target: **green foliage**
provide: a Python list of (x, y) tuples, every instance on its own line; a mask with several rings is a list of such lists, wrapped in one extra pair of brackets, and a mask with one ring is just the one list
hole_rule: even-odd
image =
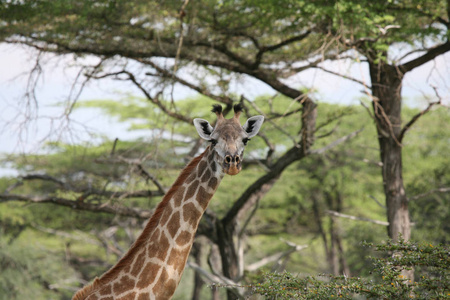
[[(261, 277), (261, 281), (252, 285), (250, 289), (252, 293), (263, 295), (270, 299), (331, 299), (335, 298), (354, 299), (360, 296), (371, 299), (450, 299), (450, 258), (449, 253), (450, 249), (448, 245), (417, 244), (400, 240), (398, 244), (388, 243), (384, 245), (375, 246), (376, 250), (382, 254), (383, 258), (372, 258), (374, 275), (372, 280), (365, 278), (327, 275), (317, 276), (298, 277), (288, 272), (280, 273), (266, 273)], [(413, 282), (406, 278), (401, 272), (415, 267), (417, 279)], [(374, 248), (373, 244), (365, 244), (364, 246)]]
[[(188, 57), (198, 52), (199, 57), (206, 55), (212, 58), (217, 52), (200, 49), (198, 45), (213, 45), (219, 49), (225, 46), (242, 60), (252, 60), (259, 47), (275, 45), (307, 31), (313, 31), (307, 37), (265, 53), (261, 59), (264, 64), (276, 63), (291, 64), (317, 55), (317, 50), (332, 55), (344, 48), (342, 41), (347, 41), (350, 48), (355, 45), (373, 60), (386, 60), (389, 47), (395, 44), (408, 44), (413, 47), (426, 48), (426, 43), (434, 40), (441, 41), (449, 34), (445, 27), (437, 25), (440, 19), (446, 19), (447, 2), (443, 0), (437, 1), (420, 0), (398, 1), (387, 0), (379, 1), (364, 0), (314, 1), (293, 0), (283, 1), (268, 1), (240, 0), (226, 1), (204, 0), (188, 3), (183, 21), (191, 28), (186, 33), (184, 48)], [(117, 54), (127, 57), (144, 57), (174, 55), (174, 47), (179, 28), (179, 11), (181, 4), (176, 1), (108, 1), (68, 0), (30, 1), (9, 1), (0, 6), (0, 18), (4, 21), (0, 25), (1, 38), (10, 39), (19, 36), (62, 46), (60, 51), (73, 48), (75, 53), (92, 53), (110, 56)], [(158, 51), (162, 44), (165, 51)]]
[(76, 272), (68, 265), (64, 258), (63, 253), (53, 249), (47, 248), (32, 237), (23, 239), (9, 240), (4, 236), (0, 236), (0, 268), (1, 272), (0, 281), (0, 299), (5, 300), (11, 300), (34, 299), (38, 300), (57, 299), (65, 299), (70, 298), (72, 291), (66, 287), (70, 287), (72, 281), (77, 281)]

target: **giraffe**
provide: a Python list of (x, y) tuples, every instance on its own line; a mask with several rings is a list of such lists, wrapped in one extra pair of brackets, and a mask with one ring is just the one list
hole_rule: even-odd
[(249, 118), (242, 127), (239, 120), (242, 109), (241, 104), (235, 104), (234, 109), (234, 117), (225, 120), (222, 111), (222, 106), (214, 105), (212, 110), (217, 116), (217, 121), (214, 129), (207, 120), (198, 118), (194, 119), (193, 123), (200, 137), (211, 143), (203, 153), (193, 159), (181, 172), (179, 176), (157, 207), (141, 234), (123, 257), (114, 266), (101, 276), (75, 294), (72, 300), (137, 300), (152, 299), (156, 300), (171, 299), (179, 283), (201, 218), (218, 186), (225, 174), (236, 175), (241, 171), (243, 154), (245, 146), (250, 139), (257, 134), (264, 120), (264, 116), (254, 116)]

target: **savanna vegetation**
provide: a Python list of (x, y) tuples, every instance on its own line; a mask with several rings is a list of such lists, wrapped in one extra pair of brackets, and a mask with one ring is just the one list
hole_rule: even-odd
[[(205, 147), (193, 128), (192, 121), (196, 116), (212, 121), (211, 105), (220, 103), (227, 114), (235, 102), (242, 102), (246, 116), (262, 114), (267, 118), (259, 135), (251, 140), (246, 150), (244, 171), (237, 176), (225, 178), (202, 219), (186, 271), (174, 299), (232, 299), (250, 297), (324, 299), (332, 297), (449, 297), (448, 257), (450, 206), (449, 112), (440, 87), (434, 87), (434, 95), (424, 95), (425, 106), (404, 106), (401, 90), (405, 75), (450, 50), (449, 1), (250, 1), (6, 1), (1, 3), (0, 39), (5, 43), (25, 45), (37, 49), (36, 67), (45, 53), (70, 57), (81, 69), (74, 88), (107, 78), (128, 82), (140, 94), (113, 100), (82, 100), (72, 95), (66, 100), (67, 114), (94, 109), (135, 131), (145, 132), (142, 138), (122, 140), (101, 138), (78, 145), (50, 139), (40, 153), (2, 155), (2, 163), (18, 171), (19, 176), (0, 177), (0, 299), (69, 299), (78, 288), (106, 270), (123, 255), (185, 163)], [(358, 83), (363, 91), (359, 105), (337, 105), (315, 99), (325, 83), (315, 92), (299, 86), (294, 77), (312, 67)], [(232, 83), (251, 79), (274, 90), (250, 100), (234, 91)], [(338, 61), (368, 68), (369, 79), (331, 70), (328, 63)], [(41, 67), (31, 73), (27, 104), (40, 103), (33, 92)], [(187, 88), (198, 95), (174, 100), (174, 89)], [(305, 294), (287, 294), (299, 289)]]

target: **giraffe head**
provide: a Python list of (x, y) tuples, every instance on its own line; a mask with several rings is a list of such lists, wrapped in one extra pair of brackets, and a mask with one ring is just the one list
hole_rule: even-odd
[(242, 170), (242, 162), (244, 149), (248, 141), (257, 134), (264, 120), (264, 116), (254, 116), (248, 119), (242, 127), (239, 120), (242, 109), (241, 104), (236, 104), (234, 107), (235, 116), (229, 119), (225, 119), (222, 113), (222, 106), (218, 105), (214, 105), (212, 110), (217, 116), (217, 121), (214, 129), (207, 120), (198, 118), (194, 119), (194, 124), (200, 137), (211, 142), (211, 146), (215, 153), (214, 157), (217, 163), (221, 166), (224, 173), (231, 175), (236, 175)]

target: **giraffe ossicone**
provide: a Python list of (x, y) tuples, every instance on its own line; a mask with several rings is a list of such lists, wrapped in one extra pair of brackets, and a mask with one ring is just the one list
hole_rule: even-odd
[(171, 299), (178, 285), (185, 267), (200, 220), (219, 184), (225, 174), (235, 175), (241, 172), (244, 149), (249, 139), (257, 134), (264, 120), (264, 116), (256, 116), (249, 118), (242, 127), (239, 120), (242, 109), (241, 104), (235, 104), (234, 109), (235, 115), (229, 119), (224, 119), (221, 105), (214, 105), (212, 110), (217, 116), (217, 121), (214, 128), (208, 121), (201, 119), (194, 119), (194, 124), (200, 137), (211, 143), (203, 153), (193, 159), (181, 172), (179, 176), (157, 207), (141, 234), (120, 261), (101, 276), (75, 294), (73, 300), (145, 300), (149, 299), (156, 300)]

